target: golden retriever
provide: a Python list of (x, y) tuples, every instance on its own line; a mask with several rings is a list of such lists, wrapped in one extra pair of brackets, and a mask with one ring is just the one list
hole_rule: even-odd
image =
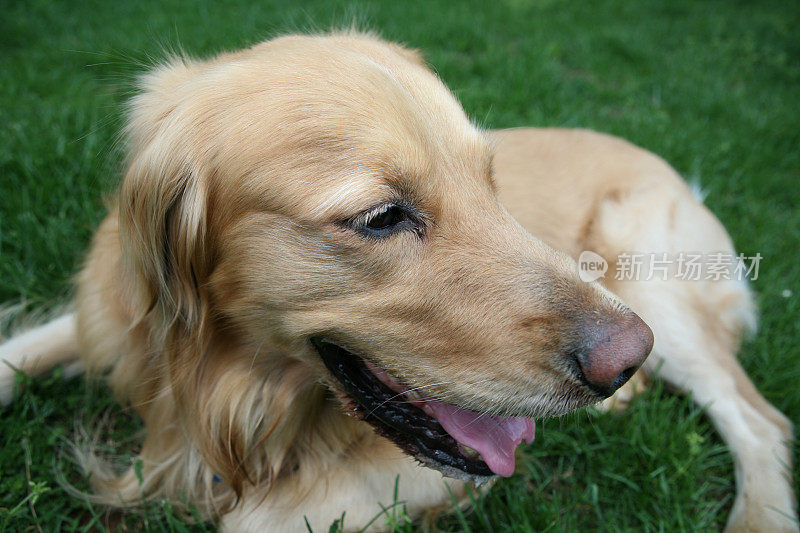
[[(227, 531), (298, 531), (306, 525), (324, 529), (345, 510), (347, 527), (360, 528), (393, 501), (394, 486), (412, 517), (464, 495), (466, 485), (513, 474), (515, 447), (534, 438), (534, 417), (554, 416), (607, 399), (640, 368), (689, 393), (704, 406), (734, 454), (738, 491), (728, 526), (729, 531), (798, 531), (790, 476), (792, 424), (757, 392), (735, 359), (741, 336), (755, 321), (751, 294), (740, 280), (615, 279), (584, 280), (574, 258), (590, 250), (615, 266), (629, 252), (734, 251), (726, 232), (666, 162), (619, 139), (588, 131), (527, 129), (482, 132), (469, 121), (459, 104), (416, 52), (360, 33), (282, 37), (205, 61), (174, 58), (141, 77), (141, 92), (132, 99), (126, 130), (128, 165), (114, 208), (99, 228), (78, 280), (74, 311), (2, 344), (0, 358), (29, 374), (78, 359), (88, 372), (105, 376), (117, 396), (141, 416), (147, 432), (139, 455), (143, 470), (114, 475), (88, 452), (81, 455), (102, 502), (134, 506), (142, 494), (192, 503)], [(3, 365), (0, 392), (9, 401), (14, 372)]]

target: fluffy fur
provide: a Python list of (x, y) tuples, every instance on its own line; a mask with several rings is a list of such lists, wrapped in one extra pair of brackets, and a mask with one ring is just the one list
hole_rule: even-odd
[[(450, 93), (414, 51), (364, 35), (287, 36), (202, 62), (176, 57), (145, 75), (130, 105), (127, 170), (114, 208), (98, 230), (78, 280), (73, 312), (0, 345), (0, 357), (31, 374), (78, 359), (89, 373), (106, 377), (118, 398), (139, 413), (147, 431), (141, 450), (143, 487), (132, 471), (117, 476), (84, 453), (99, 499), (115, 506), (135, 505), (142, 494), (195, 504), (228, 531), (300, 531), (305, 516), (314, 528), (325, 528), (345, 510), (349, 527), (361, 527), (393, 499), (395, 480), (412, 516), (464, 494), (464, 484), (421, 466), (362, 422), (346, 415), (340, 389), (308, 342), (313, 335), (330, 335), (402, 380), (449, 402), (495, 415), (544, 416), (559, 414), (596, 401), (571, 375), (563, 352), (597, 323), (640, 314), (655, 332), (655, 347), (643, 370), (689, 392), (704, 406), (734, 454), (738, 491), (728, 531), (796, 531), (795, 499), (790, 484), (792, 427), (788, 420), (760, 396), (735, 359), (741, 334), (755, 323), (752, 299), (745, 283), (730, 281), (581, 282), (572, 257), (591, 249), (612, 262), (622, 252), (734, 251), (723, 227), (663, 160), (620, 140), (588, 131), (523, 129), (492, 132), (475, 129)], [(370, 240), (354, 230), (364, 213), (388, 200), (412, 204), (420, 220), (418, 231)], [(12, 372), (0, 367), (0, 394), (10, 400)], [(633, 387), (628, 384), (615, 398), (629, 400)]]

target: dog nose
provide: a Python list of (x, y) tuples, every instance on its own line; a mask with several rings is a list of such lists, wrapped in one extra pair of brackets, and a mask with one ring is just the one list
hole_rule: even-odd
[(629, 312), (622, 320), (605, 326), (600, 326), (595, 335), (595, 340), (588, 350), (583, 351), (577, 358), (585, 382), (592, 389), (605, 396), (609, 396), (627, 382), (648, 356), (653, 346), (654, 339), (652, 331), (638, 315)]

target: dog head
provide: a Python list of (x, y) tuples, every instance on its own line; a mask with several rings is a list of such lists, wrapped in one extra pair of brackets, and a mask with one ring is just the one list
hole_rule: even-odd
[(131, 157), (120, 200), (123, 253), (144, 314), (163, 326), (168, 346), (193, 345), (173, 365), (174, 381), (203, 369), (207, 380), (222, 375), (235, 356), (190, 341), (215, 336), (245, 346), (251, 373), (297, 363), (307, 382), (323, 382), (352, 410), (418, 459), (451, 475), (472, 478), (511, 474), (515, 445), (533, 438), (532, 417), (559, 415), (609, 396), (636, 370), (652, 347), (651, 330), (620, 301), (597, 283), (582, 283), (573, 260), (527, 233), (499, 203), (492, 176), (492, 147), (485, 134), (471, 124), (457, 101), (415, 53), (368, 36), (343, 35), (284, 37), (206, 62), (175, 61), (144, 78), (144, 92), (133, 100), (129, 131)]

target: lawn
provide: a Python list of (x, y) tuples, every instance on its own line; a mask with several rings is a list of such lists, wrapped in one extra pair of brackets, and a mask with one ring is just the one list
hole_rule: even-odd
[[(71, 281), (94, 228), (104, 215), (103, 199), (119, 181), (121, 155), (115, 141), (132, 78), (166, 50), (180, 48), (197, 57), (238, 48), (286, 31), (323, 29), (355, 23), (421, 50), (477, 123), (489, 128), (528, 125), (591, 128), (619, 135), (664, 157), (687, 179), (699, 181), (708, 193), (707, 204), (727, 226), (740, 252), (763, 255), (759, 277), (753, 284), (761, 311), (760, 333), (743, 347), (740, 358), (764, 396), (800, 425), (800, 2), (668, 1), (601, 0), (590, 4), (544, 1), (308, 2), (251, 1), (211, 2), (62, 2), (3, 0), (0, 17), (0, 302), (23, 303), (26, 310), (48, 308), (69, 299)], [(499, 482), (485, 497), (477, 498), (472, 512), (446, 515), (436, 525), (448, 531), (708, 531), (723, 527), (734, 491), (731, 457), (699, 408), (657, 385), (646, 393), (622, 416), (580, 412), (562, 419), (542, 421), (515, 477)], [(101, 427), (108, 449), (136, 450), (138, 420), (109, 400), (102, 385), (62, 380), (57, 374), (25, 382), (21, 396), (0, 414), (0, 531), (102, 530), (124, 524), (135, 530), (176, 531), (201, 527), (181, 524), (168, 504), (154, 501), (143, 514), (107, 518), (103, 510), (65, 492), (62, 482), (88, 487), (69, 458), (68, 443), (77, 438), (76, 427)], [(416, 530), (401, 518), (394, 521), (398, 531)]]

